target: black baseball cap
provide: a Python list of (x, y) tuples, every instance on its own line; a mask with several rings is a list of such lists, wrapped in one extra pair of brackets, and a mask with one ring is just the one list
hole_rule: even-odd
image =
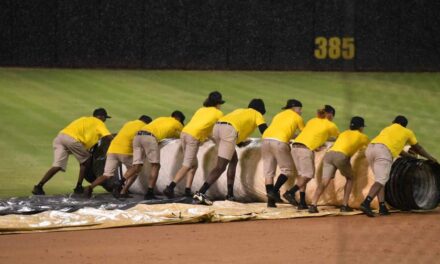
[(103, 108), (98, 108), (93, 111), (93, 116), (102, 116), (106, 118), (110, 118), (112, 117), (107, 115), (107, 111)]
[(330, 113), (334, 115), (332, 116), (335, 116), (335, 109), (330, 105), (325, 105), (324, 110), (326, 113)]
[(225, 102), (226, 101), (222, 100), (222, 95), (220, 92), (216, 91), (214, 91), (209, 94), (207, 99), (206, 99), (203, 104), (206, 108), (207, 107), (215, 106), (219, 104), (224, 104)]
[(175, 118), (178, 118), (182, 124), (184, 124), (185, 116), (181, 111), (175, 110), (177, 111), (172, 112), (171, 116)]
[(408, 121), (406, 117), (401, 115), (397, 116), (396, 116), (393, 122), (394, 123), (396, 123), (402, 125), (404, 127), (406, 127), (408, 123)]
[(150, 117), (146, 115), (143, 115), (139, 117), (139, 120), (143, 121), (144, 123), (148, 124), (152, 121), (151, 117)]
[(259, 112), (263, 115), (266, 113), (265, 105), (263, 100), (261, 99), (252, 99), (249, 104), (248, 107), (249, 108), (251, 108)]
[(358, 129), (362, 127), (365, 127), (366, 126), (364, 122), (364, 119), (363, 118), (358, 116), (354, 116), (354, 118), (353, 116), (350, 122), (350, 129), (355, 130), (353, 129)]
[(302, 103), (299, 101), (295, 99), (289, 99), (286, 104), (286, 106), (281, 109), (288, 109), (294, 107), (302, 107)]

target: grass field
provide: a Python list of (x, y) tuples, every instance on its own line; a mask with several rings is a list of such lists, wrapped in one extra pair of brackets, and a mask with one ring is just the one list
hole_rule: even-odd
[[(374, 136), (398, 114), (405, 114), (409, 119), (409, 128), (415, 131), (420, 143), (440, 159), (440, 120), (438, 116), (440, 112), (440, 75), (436, 73), (334, 73), (308, 72), (263, 72), (155, 71), (121, 70), (68, 70), (0, 68), (0, 197), (29, 195), (33, 185), (38, 181), (50, 166), (52, 161), (52, 140), (58, 132), (71, 121), (81, 116), (90, 115), (95, 107), (105, 107), (113, 118), (108, 120), (106, 124), (112, 132), (117, 132), (123, 123), (136, 118), (142, 114), (147, 114), (153, 117), (168, 115), (174, 110), (179, 109), (185, 113), (188, 120), (210, 91), (217, 90), (222, 92), (226, 101), (222, 111), (227, 112), (239, 107), (246, 107), (250, 99), (256, 97), (264, 99), (267, 110), (266, 119), (268, 123), (284, 104), (288, 98), (297, 98), (303, 102), (303, 117), (307, 120), (315, 115), (315, 111), (324, 104), (331, 104), (337, 109), (335, 121), (341, 130), (346, 128), (352, 115), (361, 115), (366, 119), (367, 127), (366, 132), (370, 137)], [(76, 182), (78, 169), (77, 161), (71, 156), (67, 172), (58, 174), (46, 185), (45, 190), (49, 194), (70, 192)]]

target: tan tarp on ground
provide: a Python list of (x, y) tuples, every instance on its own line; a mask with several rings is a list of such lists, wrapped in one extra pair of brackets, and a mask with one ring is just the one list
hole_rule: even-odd
[(39, 232), (96, 229), (115, 227), (150, 225), (158, 225), (184, 223), (211, 222), (225, 222), (256, 219), (279, 219), (322, 216), (333, 215), (353, 215), (361, 213), (357, 211), (350, 213), (340, 213), (338, 209), (331, 207), (320, 208), (320, 213), (316, 214), (310, 214), (305, 211), (298, 211), (291, 206), (286, 204), (282, 204), (277, 208), (267, 208), (265, 203), (256, 203), (244, 204), (235, 202), (223, 201), (215, 202), (213, 206), (209, 206), (185, 204), (164, 204), (150, 205), (140, 204), (128, 210), (109, 210), (89, 208), (84, 208), (72, 213), (67, 213), (56, 211), (48, 211), (33, 215), (14, 215), (0, 216), (0, 234), (16, 233)]
[[(253, 139), (252, 143), (246, 147), (237, 149), (239, 160), (239, 164), (237, 168), (234, 190), (235, 195), (240, 201), (253, 202), (262, 202), (266, 201), (266, 197), (263, 173), (263, 167), (260, 150), (260, 139)], [(170, 140), (161, 146), (161, 168), (157, 185), (158, 194), (170, 183), (181, 164), (183, 155), (180, 145), (180, 140)], [(355, 175), (352, 194), (349, 203), (353, 208), (358, 208), (360, 204), (368, 193), (370, 187), (374, 182), (374, 177), (368, 166), (364, 153), (357, 153), (351, 160)], [(193, 186), (193, 190), (199, 189), (216, 163), (216, 151), (212, 141), (207, 141), (200, 148), (198, 155), (199, 167), (195, 176)], [(343, 191), (346, 179), (337, 172), (335, 179), (324, 192), (319, 201), (319, 205), (341, 205), (343, 197)], [(308, 183), (306, 195), (309, 204), (316, 188), (317, 183), (321, 181), (322, 169), (322, 161), (324, 154), (331, 144), (327, 144), (322, 150), (318, 151), (315, 156), (316, 172), (315, 179)], [(214, 199), (223, 199), (227, 191), (227, 180), (225, 172), (208, 192), (208, 196)], [(131, 192), (140, 194), (145, 193), (147, 184), (148, 173), (149, 169), (147, 164), (142, 173), (130, 189)], [(176, 190), (176, 194), (184, 194), (185, 180), (177, 185)], [(292, 187), (294, 183), (295, 177), (292, 177), (281, 190), (281, 194), (288, 188)], [(373, 207), (377, 208), (377, 203), (373, 202)]]

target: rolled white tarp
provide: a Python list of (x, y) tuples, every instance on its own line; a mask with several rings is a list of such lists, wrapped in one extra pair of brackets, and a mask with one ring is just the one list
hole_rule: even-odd
[[(261, 139), (252, 139), (251, 143), (245, 147), (241, 148), (236, 148), (239, 161), (237, 167), (234, 188), (234, 194), (238, 201), (249, 202), (266, 202), (266, 196), (263, 169), (263, 163), (261, 157)], [(171, 182), (175, 174), (180, 167), (183, 159), (183, 153), (178, 139), (173, 140), (169, 139), (160, 143), (161, 166), (155, 192), (160, 195), (162, 190)], [(351, 162), (354, 172), (354, 179), (353, 188), (349, 203), (353, 207), (358, 207), (368, 193), (369, 189), (374, 182), (374, 177), (363, 152), (355, 154), (352, 158)], [(198, 158), (199, 166), (194, 179), (192, 190), (196, 191), (202, 186), (209, 173), (215, 166), (217, 159), (217, 153), (215, 148), (215, 144), (211, 141), (207, 141), (199, 147)], [(341, 205), (343, 197), (345, 179), (338, 171), (335, 178), (322, 195), (319, 201), (318, 205)], [(315, 153), (315, 159), (316, 169), (315, 178), (308, 183), (306, 194), (307, 201), (309, 204), (317, 185), (321, 180), (322, 174), (322, 160), (325, 153), (332, 143), (328, 143), (320, 150)], [(227, 181), (226, 172), (224, 172), (217, 182), (213, 184), (207, 193), (208, 197), (214, 200), (219, 200), (224, 199), (227, 192)], [(147, 189), (147, 180), (149, 176), (149, 163), (145, 162), (144, 167), (137, 179), (130, 188), (130, 192), (138, 194), (144, 194)], [(281, 190), (281, 195), (287, 189), (291, 188), (294, 184), (296, 175), (296, 169), (294, 169), (294, 176), (285, 184)], [(184, 195), (185, 179), (175, 186), (176, 195)]]

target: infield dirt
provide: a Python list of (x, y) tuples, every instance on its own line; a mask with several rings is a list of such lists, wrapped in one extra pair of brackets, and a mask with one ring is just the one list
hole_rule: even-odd
[(368, 218), (364, 215), (345, 217), (330, 217), (240, 222), (212, 224), (198, 224), (121, 228), (100, 230), (9, 235), (0, 236), (0, 263), (167, 263), (351, 263), (438, 263), (440, 259), (440, 224), (440, 209), (427, 213), (396, 213), (386, 217)]

